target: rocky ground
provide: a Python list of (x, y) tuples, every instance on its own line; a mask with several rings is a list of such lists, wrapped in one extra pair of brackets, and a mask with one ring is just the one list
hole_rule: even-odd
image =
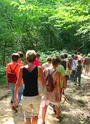
[[(68, 81), (68, 85), (64, 95), (62, 101), (60, 105), (61, 106), (61, 110), (62, 118), (59, 120), (57, 120), (51, 106), (48, 107), (48, 109), (46, 117), (46, 124), (90, 124), (90, 76), (86, 76), (82, 75), (82, 85), (81, 87), (75, 86), (73, 82)], [(11, 96), (9, 88), (6, 86), (0, 86), (0, 124), (24, 124), (23, 121), (23, 114), (22, 107), (23, 106), (19, 105), (19, 110), (16, 114), (11, 108), (10, 101)], [(41, 111), (39, 117), (39, 121), (38, 123), (40, 124), (41, 116)], [(65, 101), (64, 103), (64, 99), (66, 99)]]

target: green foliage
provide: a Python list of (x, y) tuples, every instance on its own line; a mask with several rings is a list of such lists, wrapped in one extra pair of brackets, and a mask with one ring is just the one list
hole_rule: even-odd
[(7, 69), (3, 66), (0, 66), (0, 85), (5, 84), (6, 84), (6, 80), (5, 69)]
[(68, 50), (79, 50), (82, 52), (89, 52), (90, 40), (90, 23), (89, 25), (90, 19), (90, 1), (88, 0), (0, 0), (0, 32), (1, 30), (0, 37), (0, 47), (1, 45), (0, 54), (0, 63), (4, 65), (10, 60), (10, 56), (12, 52), (23, 51), (24, 53), (29, 49), (34, 49), (37, 51), (46, 52), (51, 50), (52, 52), (52, 49), (58, 51), (65, 49)]

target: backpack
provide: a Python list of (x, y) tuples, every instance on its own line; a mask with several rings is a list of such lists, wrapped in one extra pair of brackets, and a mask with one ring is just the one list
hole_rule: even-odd
[(7, 76), (8, 82), (8, 83), (12, 83), (15, 84), (17, 80), (17, 75), (16, 77), (15, 69), (16, 69), (18, 65), (18, 63), (12, 71), (11, 65), (9, 65), (9, 66), (11, 70), (11, 72), (8, 72)]
[(56, 82), (54, 85), (53, 80), (52, 74), (57, 70), (54, 70), (51, 74), (49, 69), (48, 68), (48, 74), (46, 78), (46, 88), (48, 92), (52, 92), (53, 91), (56, 84)]

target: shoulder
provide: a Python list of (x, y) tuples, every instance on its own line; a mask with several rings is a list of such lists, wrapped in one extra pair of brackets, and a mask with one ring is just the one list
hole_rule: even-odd
[(37, 66), (37, 68), (41, 70), (43, 68), (41, 66)]
[(47, 65), (47, 63), (43, 63), (42, 66), (43, 67)]
[(12, 65), (14, 63), (11, 62), (6, 65), (7, 66)]

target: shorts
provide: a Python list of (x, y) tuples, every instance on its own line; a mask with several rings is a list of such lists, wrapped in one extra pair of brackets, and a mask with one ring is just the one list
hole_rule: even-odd
[(24, 96), (22, 100), (22, 106), (24, 113), (24, 117), (27, 118), (31, 118), (33, 116), (38, 116), (39, 114), (40, 106), (41, 100), (41, 96), (37, 95), (39, 96), (29, 97)]

